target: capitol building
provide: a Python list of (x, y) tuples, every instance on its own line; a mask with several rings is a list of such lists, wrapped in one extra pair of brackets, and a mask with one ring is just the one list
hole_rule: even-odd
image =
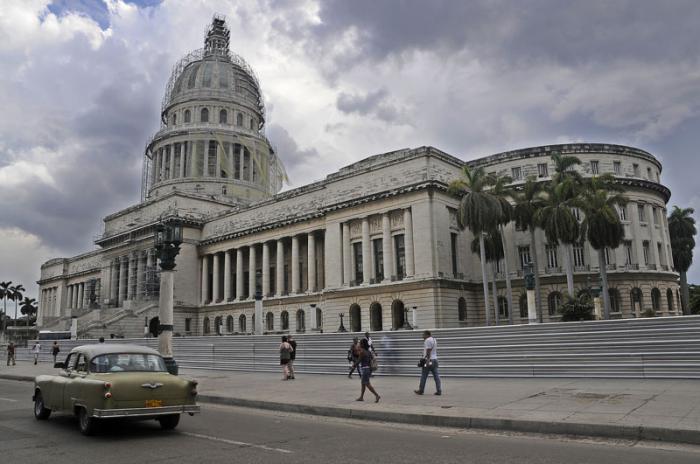
[[(104, 218), (104, 233), (94, 241), (98, 249), (74, 257), (51, 259), (41, 266), (38, 327), (49, 330), (66, 330), (76, 318), (80, 337), (116, 336), (139, 337), (158, 314), (159, 272), (154, 247), (154, 232), (159, 223), (175, 219), (183, 224), (183, 238), (174, 279), (174, 334), (183, 336), (252, 333), (255, 291), (262, 291), (265, 332), (337, 331), (341, 323), (350, 331), (382, 331), (402, 329), (407, 321), (423, 329), (485, 325), (486, 319), (479, 255), (471, 252), (472, 234), (457, 227), (458, 199), (446, 193), (448, 182), (460, 177), (465, 161), (432, 147), (407, 148), (370, 156), (327, 175), (323, 180), (280, 193), (286, 176), (279, 157), (265, 135), (265, 111), (259, 82), (245, 60), (229, 50), (229, 32), (223, 18), (215, 17), (206, 35), (204, 48), (190, 53), (175, 65), (163, 98), (160, 129), (148, 143), (144, 156), (141, 202)], [(465, 162), (489, 173), (511, 176), (516, 186), (530, 176), (547, 182), (553, 173), (552, 153), (577, 156), (583, 162), (576, 168), (585, 176), (609, 173), (624, 187), (629, 203), (620, 212), (626, 239), (621, 247), (607, 251), (607, 263), (599, 263), (597, 254), (586, 241), (573, 248), (576, 290), (596, 285), (601, 265), (607, 266), (613, 318), (633, 318), (650, 311), (662, 316), (680, 314), (678, 275), (672, 263), (666, 205), (672, 192), (661, 183), (662, 164), (645, 150), (612, 144), (574, 143), (519, 149)], [(511, 224), (505, 228), (509, 269), (499, 262), (489, 274), (495, 276), (501, 322), (512, 312), (515, 323), (528, 323), (522, 268), (537, 254), (544, 322), (559, 320), (558, 306), (566, 289), (562, 247), (548, 243), (541, 230), (537, 230), (539, 249), (530, 249), (530, 235)], [(507, 307), (505, 271), (512, 277), (513, 308)]]

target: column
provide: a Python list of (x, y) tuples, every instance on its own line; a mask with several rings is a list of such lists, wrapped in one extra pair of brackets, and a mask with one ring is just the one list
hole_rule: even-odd
[(281, 296), (284, 292), (284, 245), (282, 239), (277, 239), (276, 264), (276, 292), (277, 296)]
[(315, 236), (313, 232), (309, 232), (307, 236), (307, 255), (308, 267), (307, 265), (308, 291), (311, 292), (316, 292), (316, 271)]
[(221, 173), (221, 158), (222, 154), (221, 151), (222, 147), (220, 147), (218, 142), (217, 140), (216, 149), (216, 158), (215, 173), (214, 177), (220, 177)]
[(404, 234), (405, 262), (406, 276), (413, 276), (415, 272), (414, 259), (414, 246), (412, 222), (412, 213), (410, 208), (404, 209)]
[(168, 151), (168, 146), (161, 148), (160, 155), (160, 177), (162, 181), (166, 180), (165, 173), (166, 166), (166, 162), (167, 160), (166, 155)]
[(384, 282), (390, 281), (395, 268), (393, 264), (394, 260), (391, 231), (390, 219), (389, 212), (382, 214), (382, 244), (383, 264)]
[(155, 153), (151, 152), (150, 175), (151, 181), (151, 185), (154, 185), (157, 181), (157, 152)]
[(352, 279), (351, 277), (352, 273), (351, 245), (350, 242), (350, 231), (349, 222), (342, 223), (342, 250), (343, 272), (343, 277), (342, 281), (343, 285), (348, 285)]
[(169, 171), (170, 179), (172, 179), (176, 177), (175, 172), (175, 144), (171, 144), (170, 147), (170, 159), (169, 161), (170, 167)]
[(213, 287), (211, 301), (215, 303), (220, 301), (220, 253), (213, 253), (213, 265), (212, 280), (213, 278), (212, 287)]
[(370, 257), (371, 249), (370, 244), (369, 225), (369, 221), (367, 216), (362, 219), (362, 262), (363, 274), (363, 283), (368, 285), (371, 274), (371, 261)]
[(128, 276), (128, 257), (122, 256), (120, 259), (119, 287), (118, 307), (119, 305), (120, 307), (127, 298)]
[(291, 263), (290, 263), (292, 279), (292, 287), (290, 293), (295, 294), (299, 292), (300, 283), (299, 268), (299, 245), (298, 236), (292, 236), (291, 259)]
[(243, 300), (244, 289), (243, 270), (243, 249), (239, 247), (236, 251), (236, 293), (238, 301)]
[(181, 142), (180, 147), (180, 170), (179, 177), (184, 179), (185, 175), (185, 162), (186, 150), (187, 142)]
[[(653, 211), (653, 206), (649, 205), (646, 206), (650, 235), (650, 246), (654, 264), (655, 264), (657, 270), (661, 270), (661, 257), (658, 252), (657, 241), (658, 243), (658, 235), (656, 231), (656, 227), (657, 223), (655, 219), (663, 218), (662, 212), (661, 208), (657, 209), (657, 216), (658, 217), (654, 218)], [(658, 225), (661, 227), (661, 224)]]
[(201, 304), (204, 305), (209, 301), (209, 272), (208, 270), (209, 266), (208, 259), (208, 255), (202, 255), (201, 280)]
[(240, 148), (239, 153), (239, 179), (242, 180), (246, 180), (248, 179), (244, 179), (243, 169), (244, 165), (244, 148), (242, 144), (238, 147)]
[(255, 245), (250, 245), (249, 248), (249, 299), (253, 299), (255, 297), (256, 283), (256, 252)]
[(154, 267), (154, 249), (150, 249), (146, 251), (146, 267), (149, 269)]
[(136, 294), (135, 296), (137, 300), (144, 293), (145, 269), (145, 260), (143, 255), (143, 251), (138, 251), (136, 257), (137, 261), (136, 280)]
[(81, 283), (79, 284), (78, 285), (78, 299), (77, 308), (81, 310), (84, 306), (84, 289), (85, 283)]
[(262, 250), (262, 293), (263, 297), (269, 296), (270, 291), (270, 257), (269, 242), (264, 242)]
[(231, 281), (231, 250), (226, 250), (224, 253), (224, 301), (228, 302), (231, 298), (231, 292), (232, 288)]
[(118, 298), (119, 274), (119, 263), (117, 259), (113, 259), (111, 264), (112, 270), (111, 274), (110, 293), (110, 298), (116, 306)]
[(72, 296), (72, 285), (68, 285), (67, 287), (68, 293), (67, 305), (70, 309), (72, 306), (72, 301), (73, 303)]
[(79, 291), (78, 284), (73, 284), (72, 287), (73, 287), (73, 291), (72, 308), (77, 309), (78, 309), (79, 305)]

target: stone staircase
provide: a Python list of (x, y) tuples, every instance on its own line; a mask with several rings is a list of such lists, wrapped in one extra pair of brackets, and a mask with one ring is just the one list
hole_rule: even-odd
[(78, 322), (78, 338), (96, 338), (103, 337), (107, 339), (112, 338), (112, 335), (117, 338), (136, 338), (143, 337), (144, 333), (144, 321), (158, 315), (159, 308), (157, 301), (147, 301), (134, 308), (118, 308), (110, 314), (98, 320), (94, 320), (81, 324), (81, 321)]

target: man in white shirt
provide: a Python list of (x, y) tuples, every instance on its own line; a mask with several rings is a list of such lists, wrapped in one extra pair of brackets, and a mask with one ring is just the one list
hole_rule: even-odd
[(438, 371), (437, 342), (432, 336), (430, 331), (427, 330), (423, 332), (424, 345), (423, 358), (425, 363), (422, 367), (419, 389), (414, 391), (417, 395), (423, 395), (426, 381), (429, 373), (432, 373), (435, 381), (436, 387), (435, 395), (442, 395), (441, 383)]
[(41, 346), (39, 342), (37, 341), (34, 345), (32, 349), (32, 351), (34, 358), (34, 364), (36, 365), (38, 362), (38, 358), (41, 350)]

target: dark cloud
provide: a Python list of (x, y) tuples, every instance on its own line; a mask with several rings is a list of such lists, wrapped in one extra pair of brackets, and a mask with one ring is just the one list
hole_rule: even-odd
[(400, 117), (399, 111), (392, 105), (388, 101), (388, 92), (384, 89), (379, 89), (373, 92), (370, 92), (364, 95), (352, 94), (341, 92), (338, 96), (336, 106), (340, 111), (350, 114), (354, 113), (365, 116), (370, 115), (387, 122), (397, 121)]
[(312, 165), (319, 157), (318, 151), (314, 148), (300, 149), (297, 143), (285, 128), (278, 124), (272, 124), (266, 128), (266, 133), (276, 153), (284, 163), (288, 170), (301, 165)]

